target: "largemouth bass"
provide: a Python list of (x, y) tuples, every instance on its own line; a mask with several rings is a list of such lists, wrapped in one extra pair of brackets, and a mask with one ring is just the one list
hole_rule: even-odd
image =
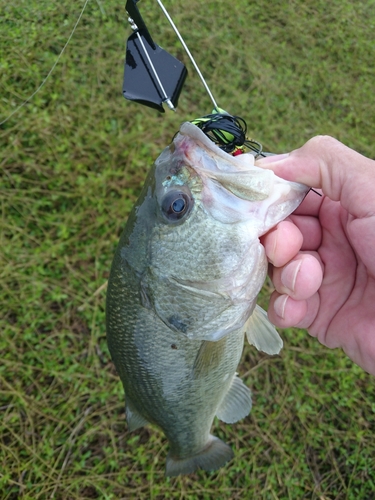
[(233, 157), (219, 148), (194, 124), (184, 123), (170, 146), (163, 151), (150, 171), (141, 194), (130, 216), (117, 249), (110, 274), (107, 297), (107, 333), (110, 352), (124, 387), (128, 428), (134, 430), (150, 422), (160, 427), (168, 439), (170, 446), (165, 473), (170, 476), (189, 473), (198, 469), (215, 470), (232, 458), (233, 452), (227, 444), (211, 435), (210, 431), (215, 415), (224, 422), (233, 423), (246, 416), (251, 410), (251, 393), (236, 374), (243, 348), (244, 336), (258, 349), (270, 354), (279, 353), (283, 342), (255, 300), (266, 277), (267, 261), (259, 237), (291, 213), (303, 199), (309, 189), (305, 186), (280, 179), (271, 171), (254, 166), (254, 158), (250, 153)]

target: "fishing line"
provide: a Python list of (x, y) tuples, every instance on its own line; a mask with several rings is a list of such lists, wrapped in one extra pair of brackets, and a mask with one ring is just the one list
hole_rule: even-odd
[(199, 127), (209, 139), (216, 143), (221, 149), (230, 154), (235, 155), (244, 153), (246, 147), (255, 153), (255, 157), (262, 155), (262, 146), (259, 142), (246, 138), (247, 126), (245, 120), (238, 116), (234, 116), (219, 108), (213, 95), (196, 62), (183, 38), (161, 0), (156, 0), (177, 36), (194, 67), (206, 90), (214, 106), (213, 113), (191, 121), (192, 123)]
[(37, 89), (20, 105), (6, 118), (0, 122), (0, 126), (7, 122), (7, 121), (24, 107), (43, 87), (53, 72), (58, 63), (70, 42), (73, 36), (82, 17), (87, 5), (90, 0), (86, 0), (76, 22), (68, 38), (68, 39), (49, 72)]
[(218, 106), (198, 66), (195, 60), (189, 50), (183, 38), (178, 30), (169, 14), (162, 3), (161, 0), (157, 0), (158, 3), (167, 19), (171, 25), (176, 34), (180, 41), (183, 47), (190, 59), (208, 94), (214, 106), (214, 109), (218, 109)]

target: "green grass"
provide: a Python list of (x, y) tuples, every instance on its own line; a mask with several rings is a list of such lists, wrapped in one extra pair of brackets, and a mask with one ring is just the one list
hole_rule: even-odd
[[(303, 331), (284, 331), (285, 347), (280, 357), (267, 357), (247, 345), (239, 371), (254, 391), (254, 409), (248, 418), (234, 426), (215, 423), (215, 433), (234, 446), (235, 458), (228, 466), (212, 474), (201, 472), (188, 477), (165, 479), (166, 440), (156, 428), (147, 428), (127, 434), (122, 389), (106, 347), (104, 309), (105, 291), (100, 288), (106, 281), (117, 240), (151, 163), (170, 140), (181, 122), (210, 112), (212, 106), (169, 25), (154, 2), (143, 0), (139, 6), (157, 43), (187, 62), (190, 73), (176, 114), (168, 112), (164, 115), (122, 99), (121, 93), (125, 40), (129, 33), (123, 2), (91, 0), (71, 43), (46, 85), (21, 111), (0, 127), (1, 197), (1, 236), (0, 437), (0, 498), (5, 499), (223, 499), (342, 499), (369, 500), (375, 498), (374, 379), (350, 362), (340, 351), (325, 349)], [(280, 152), (298, 147), (315, 134), (331, 134), (369, 157), (374, 157), (375, 118), (375, 5), (373, 1), (321, 0), (207, 2), (178, 0), (165, 2), (201, 67), (220, 106), (247, 119), (251, 136), (263, 143), (265, 150)], [(0, 122), (37, 88), (47, 74), (66, 41), (84, 2), (34, 0), (0, 1)], [(261, 300), (265, 306), (270, 291), (266, 287)]]

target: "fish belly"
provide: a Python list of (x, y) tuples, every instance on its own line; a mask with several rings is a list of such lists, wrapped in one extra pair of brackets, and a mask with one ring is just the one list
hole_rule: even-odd
[[(127, 300), (122, 300), (121, 305), (111, 302), (107, 311), (109, 348), (125, 390), (127, 408), (131, 408), (131, 414), (141, 423), (151, 422), (159, 426), (168, 438), (170, 445), (170, 451), (167, 462), (167, 475), (177, 475), (201, 468), (209, 470), (218, 468), (232, 458), (232, 451), (229, 446), (209, 434), (214, 417), (231, 384), (240, 359), (243, 347), (243, 332), (234, 332), (217, 342), (190, 340), (181, 333), (173, 331), (164, 324), (151, 310), (136, 304), (139, 295), (135, 290), (130, 297), (127, 289)], [(124, 296), (117, 287), (122, 285), (113, 283), (108, 292), (115, 297)]]

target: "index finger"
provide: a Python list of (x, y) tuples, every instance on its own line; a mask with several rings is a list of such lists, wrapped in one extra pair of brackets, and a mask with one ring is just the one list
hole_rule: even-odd
[[(375, 212), (375, 197), (373, 196), (375, 180), (375, 162), (365, 157), (331, 137), (325, 136), (318, 136), (311, 139), (300, 148), (293, 151), (288, 155), (270, 156), (257, 161), (257, 166), (273, 170), (276, 175), (287, 180), (299, 182), (315, 188), (321, 188), (324, 194), (332, 200), (340, 202), (344, 209), (357, 218), (363, 218)], [(366, 199), (366, 203), (361, 202)]]

